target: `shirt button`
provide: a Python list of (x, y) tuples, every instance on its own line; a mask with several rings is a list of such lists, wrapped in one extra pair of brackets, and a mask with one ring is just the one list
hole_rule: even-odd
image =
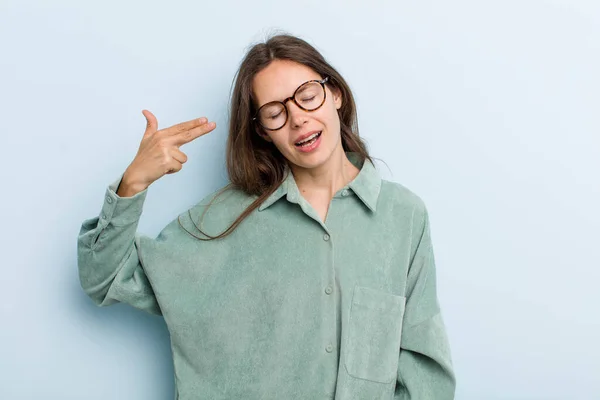
[(107, 197), (107, 199), (106, 199), (108, 203), (112, 203), (112, 198), (111, 197)]
[(101, 219), (104, 219), (102, 220), (106, 219), (106, 217), (104, 213), (101, 214)]
[(347, 189), (344, 189), (342, 192), (342, 196), (348, 196), (349, 192)]
[(325, 234), (323, 237), (324, 240), (327, 241), (331, 238), (330, 237), (328, 234)]
[(328, 344), (325, 349), (326, 349), (327, 352), (330, 353), (333, 351), (333, 346), (330, 344)]
[(325, 293), (329, 295), (330, 294), (331, 294), (333, 290), (331, 286), (327, 286), (325, 290)]

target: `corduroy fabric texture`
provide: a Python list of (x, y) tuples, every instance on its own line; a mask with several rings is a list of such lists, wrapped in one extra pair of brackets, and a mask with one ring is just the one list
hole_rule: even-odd
[[(324, 223), (300, 193), (291, 172), (275, 192), (227, 238), (203, 242), (189, 235), (174, 218), (154, 239), (136, 231), (148, 189), (126, 199), (115, 195), (122, 176), (108, 186), (100, 215), (83, 221), (77, 243), (79, 276), (83, 289), (97, 305), (105, 306), (120, 302), (163, 317), (170, 333), (175, 375), (175, 400), (228, 399), (446, 400), (454, 398), (455, 382), (449, 346), (436, 291), (436, 276), (428, 213), (422, 199), (401, 184), (383, 180), (371, 162), (361, 162), (355, 153), (347, 153), (349, 160), (361, 170), (354, 180), (334, 194)], [(184, 228), (200, 237), (197, 226), (212, 236), (224, 231), (255, 198), (231, 189), (213, 203), (200, 222), (201, 215), (215, 191), (178, 216)]]

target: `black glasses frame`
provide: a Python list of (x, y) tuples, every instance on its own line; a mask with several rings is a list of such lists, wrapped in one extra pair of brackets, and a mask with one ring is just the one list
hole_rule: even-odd
[[(324, 79), (320, 80), (310, 80), (302, 84), (295, 90), (293, 95), (287, 98), (282, 101), (273, 101), (263, 104), (257, 111), (251, 121), (257, 122), (264, 129), (272, 131), (278, 130), (282, 128), (286, 125), (289, 115), (289, 111), (286, 104), (289, 100), (293, 100), (296, 105), (301, 109), (305, 111), (314, 111), (318, 109), (325, 103), (326, 99), (326, 95), (325, 84), (329, 79), (329, 77), (325, 77)], [(298, 91), (304, 86), (315, 82), (320, 83), (322, 87), (324, 95), (323, 100), (321, 104), (315, 108), (311, 109), (307, 109), (302, 106), (296, 101), (295, 96)], [(286, 113), (284, 122), (281, 127), (277, 128), (268, 128), (263, 125), (258, 117), (261, 109), (266, 106), (274, 104), (282, 104)]]

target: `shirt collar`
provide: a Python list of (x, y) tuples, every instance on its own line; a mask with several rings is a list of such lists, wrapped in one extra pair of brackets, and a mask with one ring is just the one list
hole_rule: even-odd
[[(351, 163), (360, 169), (358, 175), (343, 188), (350, 188), (358, 197), (371, 211), (375, 212), (378, 198), (381, 186), (381, 179), (379, 174), (374, 165), (366, 160), (362, 162), (358, 153), (352, 152), (346, 152), (347, 157)], [(285, 178), (275, 191), (261, 204), (258, 211), (263, 211), (285, 195), (287, 200), (297, 204), (300, 200), (300, 193), (290, 168), (286, 164), (284, 174)]]

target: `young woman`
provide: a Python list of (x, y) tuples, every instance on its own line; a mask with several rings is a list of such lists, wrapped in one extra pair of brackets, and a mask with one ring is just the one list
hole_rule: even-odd
[(86, 293), (101, 307), (121, 301), (151, 313), (163, 316), (170, 332), (175, 374), (176, 399), (395, 399), (442, 400), (454, 398), (455, 381), (449, 347), (437, 297), (435, 267), (427, 209), (418, 196), (400, 184), (381, 179), (358, 133), (355, 104), (350, 88), (340, 74), (307, 41), (288, 35), (279, 35), (251, 48), (239, 67), (231, 100), (231, 113), (226, 155), (230, 184), (208, 196), (167, 225), (155, 239), (136, 232), (148, 187), (161, 176), (179, 171), (188, 158), (178, 147), (214, 130), (215, 124), (204, 117), (159, 130), (156, 118), (146, 109), (147, 126), (137, 154), (124, 173), (108, 187), (100, 216), (83, 222), (78, 239), (78, 264), (81, 283)]

